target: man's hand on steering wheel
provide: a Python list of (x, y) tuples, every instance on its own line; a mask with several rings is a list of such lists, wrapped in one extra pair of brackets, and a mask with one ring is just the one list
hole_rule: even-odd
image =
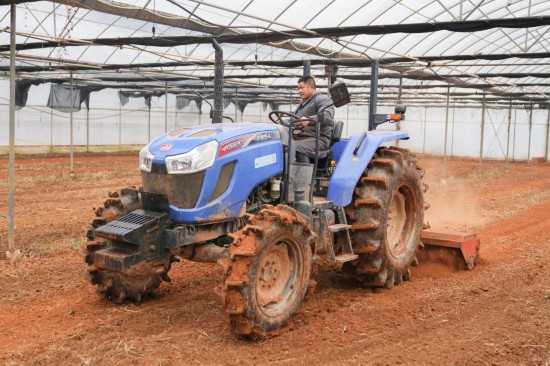
[(300, 121), (293, 124), (293, 128), (292, 126), (293, 131), (297, 130), (302, 131), (304, 127), (309, 125), (310, 123), (310, 121), (308, 120), (303, 120), (305, 121)]
[(287, 127), (294, 121), (286, 121), (281, 117), (289, 117), (293, 120), (298, 120), (302, 117), (300, 117), (292, 113), (284, 111), (283, 111), (276, 110), (269, 113), (269, 119), (274, 123), (282, 125), (286, 127)]
[[(281, 111), (276, 110), (269, 113), (269, 119), (274, 123), (282, 125), (289, 128), (289, 125), (292, 125), (292, 131), (303, 131), (304, 127), (315, 123), (312, 117), (306, 116), (301, 117), (289, 112)], [(283, 120), (283, 116), (289, 117), (292, 119), (289, 121)]]

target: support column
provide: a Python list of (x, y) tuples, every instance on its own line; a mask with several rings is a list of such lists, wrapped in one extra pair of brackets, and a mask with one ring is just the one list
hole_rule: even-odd
[(482, 164), (483, 160), (483, 156), (484, 138), (484, 126), (485, 122), (486, 102), (486, 96), (485, 92), (483, 93), (482, 110), (481, 129), (480, 134), (481, 132), (480, 139), (480, 148), (479, 155), (480, 153), (479, 162), (479, 166), (478, 168), (480, 174), (481, 172)]
[(453, 109), (451, 127), (451, 141), (450, 156), (453, 157), (454, 155), (454, 149), (453, 151), (454, 145), (455, 126), (455, 119), (456, 105), (456, 101), (454, 101), (453, 104)]
[(514, 123), (513, 121), (514, 129), (513, 139), (512, 152), (512, 161), (515, 161), (515, 150), (516, 140), (517, 122), (517, 109), (514, 109)]
[(348, 138), (349, 136), (349, 102), (346, 106), (346, 130), (345, 137)]
[(175, 96), (176, 100), (175, 101), (175, 112), (174, 125), (174, 129), (177, 129), (178, 125), (177, 123), (178, 119), (178, 115), (177, 102), (177, 96)]
[(50, 152), (52, 152), (53, 148), (53, 110), (54, 109), (50, 108)]
[(447, 90), (446, 114), (445, 127), (444, 140), (444, 144), (443, 165), (443, 179), (446, 179), (446, 170), (447, 150), (448, 126), (449, 118), (449, 105), (450, 91), (450, 87), (448, 87)]
[[(8, 245), (7, 250), (12, 251), (15, 249), (14, 236), (14, 226), (15, 214), (14, 210), (15, 194), (15, 173), (14, 169), (15, 159), (15, 144), (14, 140), (15, 132), (15, 59), (15, 54), (16, 12), (16, 5), (11, 3), (10, 16), (10, 93), (9, 116), (9, 164), (8, 181), (9, 211), (7, 219), (8, 219)], [(0, 258), (5, 258), (6, 254), (6, 248), (2, 248), (0, 252)]]
[[(151, 140), (151, 108), (149, 105), (148, 110), (148, 139), (147, 143), (149, 143)], [(199, 123), (200, 125), (200, 120)], [(200, 114), (199, 115), (200, 117)]]
[(303, 63), (303, 76), (310, 76), (311, 74), (311, 61), (309, 60), (304, 60)]
[(238, 121), (238, 89), (236, 86), (235, 91), (235, 123), (239, 122)]
[(509, 159), (509, 155), (510, 135), (511, 123), (512, 103), (512, 99), (510, 99), (509, 106), (508, 116), (507, 135), (507, 144), (506, 155), (505, 164), (506, 168), (508, 165)]
[(368, 130), (370, 131), (375, 129), (374, 120), (374, 116), (376, 112), (377, 100), (378, 78), (378, 72), (379, 60), (373, 60), (371, 66), (371, 76), (370, 89), (369, 112), (369, 126)]
[(425, 154), (426, 137), (427, 131), (426, 126), (427, 128), (427, 107), (424, 107), (423, 122), (423, 127), (424, 125), (423, 132), (423, 140), (422, 153)]
[(86, 118), (86, 152), (89, 152), (89, 107), (87, 107)]
[(165, 82), (165, 123), (164, 130), (165, 134), (167, 132), (168, 124), (168, 93), (167, 82)]
[[(547, 120), (547, 132), (546, 136), (545, 155), (545, 161), (548, 162), (549, 160), (548, 154), (549, 152), (549, 148), (550, 130), (550, 110), (549, 108), (547, 112), (548, 113)], [(550, 104), (549, 107), (550, 108)]]
[(74, 178), (74, 143), (73, 138), (74, 140), (73, 133), (73, 110), (74, 106), (73, 87), (73, 74), (71, 70), (70, 75), (70, 104), (71, 102), (70, 109), (70, 170), (69, 175)]
[[(401, 104), (402, 102), (402, 85), (403, 81), (402, 74), (401, 74), (399, 82), (398, 100), (398, 104)], [(401, 122), (399, 119), (396, 124), (396, 129), (397, 131), (401, 131)], [(396, 142), (396, 146), (400, 147), (400, 141), (402, 141), (398, 139)]]
[(122, 128), (121, 126), (122, 122), (121, 118), (122, 112), (121, 114), (122, 103), (120, 103), (119, 106), (119, 119), (118, 137), (118, 141), (119, 151), (121, 147), (121, 132)]
[(529, 121), (529, 125), (528, 144), (528, 149), (527, 164), (530, 165), (531, 161), (531, 144), (532, 126), (532, 122), (533, 106), (534, 105), (530, 104)]

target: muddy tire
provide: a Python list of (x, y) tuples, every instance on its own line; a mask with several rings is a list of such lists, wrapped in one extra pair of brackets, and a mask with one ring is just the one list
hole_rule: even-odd
[(354, 190), (353, 201), (346, 209), (348, 220), (352, 225), (351, 237), (354, 251), (360, 257), (355, 261), (345, 263), (344, 269), (346, 273), (359, 280), (366, 286), (370, 286), (391, 288), (410, 278), (410, 266), (415, 260), (415, 254), (420, 244), (421, 232), (423, 228), (424, 208), (423, 189), (421, 182), (424, 171), (417, 166), (417, 157), (406, 149), (394, 147), (387, 148), (381, 147), (377, 151)]
[(120, 194), (116, 192), (109, 193), (109, 198), (105, 201), (103, 206), (94, 210), (96, 217), (92, 222), (92, 229), (88, 230), (86, 248), (80, 252), (88, 266), (85, 272), (85, 278), (90, 281), (92, 285), (97, 285), (96, 293), (100, 296), (121, 304), (125, 299), (140, 303), (143, 297), (151, 296), (163, 280), (169, 281), (167, 274), (170, 268), (171, 259), (140, 263), (131, 268), (128, 273), (122, 273), (96, 267), (94, 263), (94, 252), (111, 247), (110, 240), (95, 237), (94, 229), (106, 224), (142, 207), (139, 191), (134, 187), (129, 187), (121, 190)]
[(233, 242), (230, 248), (230, 258), (219, 261), (224, 268), (223, 291), (223, 310), (229, 317), (232, 330), (238, 336), (257, 339), (277, 335), (293, 326), (293, 319), (302, 306), (306, 297), (313, 292), (315, 285), (312, 275), (314, 268), (315, 238), (309, 226), (296, 211), (287, 206), (280, 205), (276, 207), (267, 206), (249, 220), (249, 224), (240, 231), (232, 234)]

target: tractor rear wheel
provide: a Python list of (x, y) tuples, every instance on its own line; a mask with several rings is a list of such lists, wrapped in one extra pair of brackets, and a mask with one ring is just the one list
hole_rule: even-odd
[(88, 266), (84, 276), (94, 285), (98, 285), (96, 289), (97, 294), (110, 300), (120, 303), (127, 299), (140, 303), (143, 297), (150, 296), (163, 280), (169, 281), (167, 274), (173, 258), (147, 262), (142, 262), (132, 267), (128, 273), (122, 273), (98, 267), (94, 262), (94, 252), (111, 247), (110, 239), (96, 238), (94, 234), (94, 229), (106, 224), (128, 214), (137, 209), (142, 208), (139, 191), (134, 187), (128, 187), (121, 190), (120, 195), (117, 191), (109, 193), (110, 198), (105, 201), (102, 207), (95, 209), (96, 218), (92, 222), (92, 227), (87, 234), (88, 241), (85, 249), (80, 252)]
[(230, 249), (230, 258), (219, 261), (224, 268), (223, 297), (223, 306), (225, 313), (229, 315), (232, 331), (237, 335), (250, 338), (261, 338), (274, 336), (293, 326), (293, 319), (302, 306), (307, 295), (314, 291), (315, 281), (311, 278), (314, 266), (314, 257), (316, 241), (310, 227), (295, 210), (287, 206), (280, 205), (276, 207), (267, 206), (254, 216), (242, 230), (231, 235), (234, 239)]
[(345, 209), (352, 227), (351, 237), (355, 253), (360, 256), (356, 261), (344, 263), (344, 271), (367, 286), (381, 286), (390, 288), (410, 278), (410, 266), (415, 260), (415, 255), (420, 243), (421, 232), (423, 228), (424, 208), (423, 190), (421, 181), (424, 171), (417, 166), (417, 157), (408, 150), (395, 147), (381, 147), (377, 151), (355, 189), (352, 203)]

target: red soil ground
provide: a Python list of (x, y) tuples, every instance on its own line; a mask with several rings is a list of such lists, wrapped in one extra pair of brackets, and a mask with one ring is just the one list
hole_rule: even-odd
[[(16, 163), (16, 247), (22, 249), (24, 256), (16, 265), (0, 262), (0, 363), (9, 365), (30, 364), (65, 364), (100, 365), (123, 364), (173, 365), (180, 364), (374, 364), (492, 365), (525, 364), (549, 365), (550, 358), (550, 164), (529, 165), (521, 163), (484, 162), (480, 170), (476, 161), (453, 159), (447, 162), (447, 181), (441, 181), (442, 159), (421, 157), (420, 162), (427, 172), (424, 181), (431, 185), (425, 199), (432, 205), (425, 215), (433, 228), (476, 232), (481, 238), (481, 257), (474, 271), (456, 271), (445, 265), (431, 263), (412, 268), (412, 280), (390, 290), (361, 288), (343, 276), (337, 266), (321, 263), (316, 292), (298, 317), (294, 330), (259, 343), (237, 340), (230, 332), (225, 318), (220, 311), (220, 298), (213, 289), (220, 284), (222, 273), (217, 264), (176, 263), (170, 273), (172, 284), (162, 283), (156, 298), (137, 305), (131, 304), (115, 305), (97, 297), (92, 286), (82, 278), (85, 266), (78, 253), (84, 242), (84, 234), (93, 216), (92, 208), (100, 205), (109, 192), (131, 184), (140, 185), (136, 153), (115, 155), (77, 155), (75, 159), (76, 179), (69, 178), (68, 157), (52, 156), (18, 157)], [(7, 214), (7, 158), (0, 159), (0, 214)], [(0, 241), (3, 246), (7, 241), (7, 222), (0, 218)]]

